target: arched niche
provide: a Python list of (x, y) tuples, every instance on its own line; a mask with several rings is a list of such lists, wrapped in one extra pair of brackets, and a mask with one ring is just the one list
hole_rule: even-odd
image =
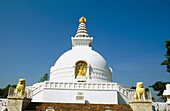
[(76, 65), (75, 70), (75, 79), (77, 76), (86, 77), (87, 69), (87, 62), (83, 61), (77, 61), (75, 65)]

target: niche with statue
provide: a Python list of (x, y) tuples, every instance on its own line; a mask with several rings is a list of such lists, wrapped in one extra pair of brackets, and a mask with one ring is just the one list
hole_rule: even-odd
[(87, 63), (84, 61), (78, 61), (77, 63), (76, 61), (75, 74), (75, 78), (78, 79), (86, 79), (87, 67)]

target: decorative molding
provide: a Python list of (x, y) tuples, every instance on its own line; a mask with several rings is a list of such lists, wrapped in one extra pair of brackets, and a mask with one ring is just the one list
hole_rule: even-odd
[[(89, 79), (94, 79), (92, 78), (96, 79), (94, 78), (100, 79), (105, 81), (109, 81), (113, 80), (111, 78), (111, 74), (107, 71), (102, 69), (90, 67), (88, 63), (87, 62), (87, 67), (86, 78)], [(74, 79), (76, 78), (72, 76), (74, 75), (75, 77), (75, 66), (71, 67), (68, 67), (56, 69), (53, 71), (52, 72), (50, 76), (50, 80), (61, 79), (62, 77), (62, 79), (70, 77), (72, 77), (72, 79)]]
[(46, 81), (41, 85), (40, 85), (32, 90), (29, 91), (28, 97), (32, 98), (33, 96), (42, 91), (45, 89), (53, 89), (58, 90), (56, 89), (63, 90), (69, 90), (67, 89), (72, 90), (94, 90), (109, 91), (113, 91), (113, 90), (117, 91), (127, 97), (128, 97), (130, 90), (126, 88), (124, 88), (121, 86), (115, 83), (77, 83), (79, 82), (75, 83), (71, 82), (70, 83), (62, 82), (50, 82)]

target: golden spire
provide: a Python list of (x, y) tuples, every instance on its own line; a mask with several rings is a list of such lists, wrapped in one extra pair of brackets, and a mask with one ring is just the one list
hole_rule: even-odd
[(85, 23), (86, 22), (86, 18), (82, 16), (79, 20), (80, 23)]

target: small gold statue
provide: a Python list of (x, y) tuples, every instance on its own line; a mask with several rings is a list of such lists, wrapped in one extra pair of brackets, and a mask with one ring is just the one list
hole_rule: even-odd
[(18, 92), (20, 92), (20, 96), (24, 96), (25, 90), (25, 79), (19, 79), (19, 82), (16, 87), (16, 91), (15, 96), (17, 96)]
[(136, 96), (135, 94), (134, 99), (136, 99), (141, 100), (141, 96), (143, 96), (143, 100), (145, 100), (145, 89), (143, 87), (143, 82), (137, 82), (136, 89)]
[(76, 75), (81, 76), (85, 76), (86, 71), (86, 67), (83, 63), (79, 63), (78, 66), (78, 74)]

